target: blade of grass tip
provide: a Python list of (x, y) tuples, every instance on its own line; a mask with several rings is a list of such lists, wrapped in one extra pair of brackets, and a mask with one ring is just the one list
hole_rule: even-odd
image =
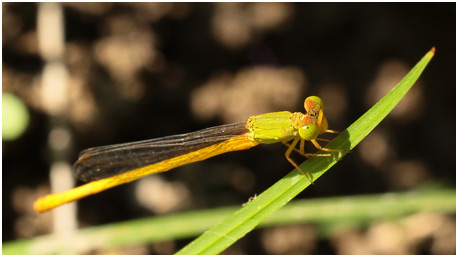
[(347, 129), (350, 135), (351, 149), (364, 139), (388, 114), (400, 101), (411, 88), (419, 77), (427, 65), (434, 55), (435, 51), (434, 46), (411, 71), (389, 92), (372, 107), (370, 111), (367, 112), (362, 116)]
[[(222, 222), (203, 234), (178, 252), (176, 254), (218, 254), (224, 250), (257, 226), (263, 220), (283, 206), (310, 185), (310, 181), (297, 170), (293, 170), (278, 182), (265, 191), (255, 199), (226, 219)], [(408, 74), (388, 93), (369, 110), (355, 122), (332, 141), (327, 147), (329, 148), (351, 150), (381, 122), (396, 105), (413, 85), (434, 55), (435, 50), (433, 47)], [(307, 171), (314, 181), (323, 174), (339, 160), (336, 158), (311, 157), (301, 165), (301, 169)], [(347, 153), (345, 151), (338, 156), (341, 158)]]

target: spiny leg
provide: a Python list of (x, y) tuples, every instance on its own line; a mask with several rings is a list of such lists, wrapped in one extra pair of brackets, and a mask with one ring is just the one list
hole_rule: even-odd
[[(330, 152), (344, 152), (348, 150), (340, 149), (332, 149), (321, 147), (316, 141), (321, 141), (330, 143), (333, 140), (330, 140), (322, 138), (315, 138), (315, 141), (314, 143), (312, 139), (312, 142), (317, 149)], [(328, 133), (339, 134), (340, 132), (341, 131), (331, 130), (327, 129), (324, 133)]]
[(304, 149), (305, 149), (305, 141), (307, 140), (301, 139), (300, 146), (300, 148), (298, 152), (296, 148), (295, 150), (300, 154), (308, 158), (313, 156), (317, 156), (328, 157), (333, 155), (331, 154), (326, 154), (310, 153), (306, 153)]
[(304, 172), (290, 157), (290, 153), (291, 154), (293, 150), (298, 150), (294, 148), (298, 142), (301, 138), (300, 137), (296, 137), (289, 147), (285, 153), (285, 156), (288, 161), (298, 170), (302, 173), (303, 173), (306, 178), (313, 184), (313, 182), (309, 176), (309, 175)]
[[(326, 157), (330, 157), (333, 155), (331, 154), (325, 154), (309, 153), (305, 153), (304, 146), (305, 148), (305, 140), (301, 139), (300, 145), (300, 149), (294, 148), (293, 150), (300, 154), (301, 155), (307, 158), (308, 158), (315, 156)], [(287, 142), (288, 141), (283, 141), (282, 143), (289, 148), (292, 145)], [(330, 140), (328, 141), (327, 139), (324, 141), (330, 142)]]
[(341, 152), (346, 150), (340, 149), (335, 149), (325, 148), (320, 145), (317, 141), (318, 140), (315, 139), (311, 140), (311, 141), (316, 148), (320, 150), (322, 150), (328, 152)]
[[(328, 130), (326, 130), (322, 133), (329, 133), (336, 134), (340, 134), (340, 131), (327, 129)], [(332, 141), (332, 140), (321, 138), (315, 138), (315, 140), (320, 141), (328, 142), (328, 143)]]
[(315, 140), (320, 141), (326, 142), (330, 143), (332, 140), (321, 138), (315, 138)]
[[(328, 129), (323, 133), (327, 133), (338, 134), (341, 132), (335, 130), (331, 130)], [(320, 141), (326, 142), (330, 143), (332, 140), (321, 138), (317, 138), (319, 137), (315, 138), (315, 140)]]
[[(333, 141), (331, 140), (320, 138), (315, 138), (316, 141), (321, 141), (330, 143), (331, 142)], [(339, 151), (340, 152), (347, 152), (347, 153), (351, 152), (350, 150), (340, 149), (334, 149), (333, 152)], [(324, 151), (328, 151), (326, 150), (327, 148), (326, 148), (323, 149), (326, 149)], [(328, 155), (331, 156), (332, 156), (332, 154)], [(321, 149), (319, 150), (324, 150), (322, 149), (324, 148)], [(316, 148), (320, 149), (318, 147)]]

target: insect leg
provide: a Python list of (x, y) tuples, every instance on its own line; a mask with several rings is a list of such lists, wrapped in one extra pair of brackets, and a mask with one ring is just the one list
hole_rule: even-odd
[(313, 182), (308, 174), (305, 173), (290, 157), (291, 154), (293, 150), (295, 150), (297, 151), (297, 149), (295, 149), (295, 147), (301, 138), (298, 135), (293, 141), (285, 153), (285, 156), (288, 161), (298, 170), (306, 176), (306, 178), (311, 182), (309, 183), (313, 183)]

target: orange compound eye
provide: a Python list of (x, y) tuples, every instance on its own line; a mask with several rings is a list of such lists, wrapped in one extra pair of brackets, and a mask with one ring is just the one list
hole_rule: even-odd
[(305, 108), (307, 112), (313, 112), (318, 113), (320, 109), (323, 110), (324, 110), (324, 102), (319, 97), (315, 96), (311, 96), (307, 98), (306, 99), (304, 103), (304, 108)]

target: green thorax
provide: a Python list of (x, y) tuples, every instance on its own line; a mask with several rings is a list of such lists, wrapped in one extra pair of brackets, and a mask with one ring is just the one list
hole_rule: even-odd
[(297, 130), (301, 120), (306, 116), (300, 112), (292, 113), (287, 111), (283, 111), (279, 112), (268, 113), (250, 117), (247, 123), (247, 128), (250, 132), (249, 131), (248, 137), (252, 140), (261, 143), (275, 143), (284, 141), (288, 141), (296, 137), (297, 133)]

